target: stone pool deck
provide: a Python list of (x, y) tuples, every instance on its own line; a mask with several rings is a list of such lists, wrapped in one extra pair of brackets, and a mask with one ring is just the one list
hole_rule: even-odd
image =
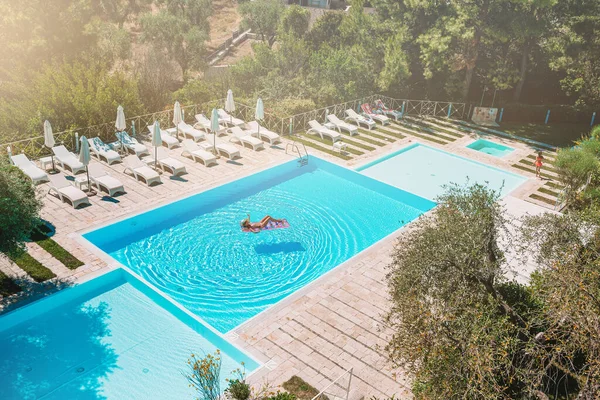
[[(268, 382), (276, 386), (296, 374), (319, 389), (323, 388), (347, 369), (353, 368), (352, 386), (355, 393), (366, 396), (411, 398), (409, 376), (389, 364), (384, 349), (390, 334), (382, 318), (388, 307), (385, 273), (396, 238), (392, 235), (339, 266), (326, 275), (227, 334), (231, 341), (265, 363), (264, 367), (251, 377), (254, 383)], [(113, 199), (99, 195), (90, 198), (92, 205), (75, 210), (52, 195), (47, 195), (48, 184), (37, 187), (44, 201), (42, 216), (56, 226), (55, 240), (86, 264), (72, 272), (34, 243), (27, 244), (30, 254), (56, 273), (59, 279), (68, 281), (86, 279), (115, 267), (110, 261), (93, 252), (81, 242), (79, 232), (240, 178), (295, 158), (285, 153), (287, 138), (284, 143), (258, 152), (240, 147), (242, 158), (232, 162), (221, 157), (219, 165), (208, 168), (182, 156), (180, 148), (169, 150), (170, 155), (184, 163), (188, 173), (178, 178), (162, 173), (162, 184), (150, 187), (123, 173), (123, 164), (106, 165), (102, 162), (104, 168), (124, 183), (127, 193)], [(532, 148), (524, 144), (500, 138), (487, 138), (516, 148), (513, 153), (501, 159), (466, 148), (477, 137), (468, 134), (451, 143), (440, 145), (409, 136), (347, 161), (310, 148), (309, 153), (352, 169), (416, 142), (533, 178), (511, 193), (507, 207), (536, 214), (548, 210), (532, 203), (529, 194), (538, 189), (544, 182), (512, 166), (533, 152)], [(24, 272), (4, 256), (0, 256), (0, 269), (8, 275), (27, 278)]]

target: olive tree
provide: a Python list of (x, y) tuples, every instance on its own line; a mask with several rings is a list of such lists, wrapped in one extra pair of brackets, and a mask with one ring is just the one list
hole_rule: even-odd
[(39, 214), (42, 204), (38, 197), (30, 179), (26, 176), (17, 168), (4, 161), (0, 161), (0, 252), (9, 253), (19, 249), (39, 222)]
[[(598, 364), (589, 357), (598, 357), (596, 344), (590, 354), (585, 351), (586, 338), (600, 343), (600, 322), (597, 305), (591, 299), (599, 298), (598, 255), (587, 255), (585, 261), (571, 254), (582, 249), (558, 234), (565, 228), (556, 221), (548, 221), (555, 228), (546, 235), (528, 235), (526, 229), (517, 237), (509, 227), (514, 222), (507, 218), (498, 202), (499, 194), (478, 184), (471, 186), (450, 186), (438, 200), (439, 205), (434, 212), (418, 220), (400, 240), (395, 250), (388, 278), (392, 304), (386, 320), (393, 333), (387, 349), (393, 363), (404, 368), (414, 376), (413, 392), (418, 399), (442, 399), (459, 398), (480, 399), (549, 398), (548, 396), (583, 393), (588, 397), (598, 386)], [(550, 265), (561, 257), (553, 243), (564, 241), (569, 251), (564, 270), (549, 273), (543, 264), (533, 276), (531, 285), (522, 285), (508, 280), (503, 245), (515, 246), (520, 237), (525, 249), (541, 249), (554, 256), (546, 259)], [(572, 275), (566, 272), (576, 268), (582, 261), (590, 266), (587, 271)], [(534, 237), (538, 240), (545, 238), (544, 245), (531, 241)], [(576, 336), (572, 331), (578, 327), (582, 330)], [(570, 312), (575, 315), (571, 320), (567, 316)], [(526, 227), (532, 224), (525, 220)]]

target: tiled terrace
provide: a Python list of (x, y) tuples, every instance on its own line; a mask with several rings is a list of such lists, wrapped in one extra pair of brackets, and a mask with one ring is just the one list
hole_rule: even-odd
[[(349, 367), (354, 367), (353, 389), (362, 395), (383, 397), (395, 394), (399, 398), (411, 398), (409, 378), (401, 371), (392, 368), (386, 358), (384, 348), (390, 333), (384, 326), (382, 315), (388, 308), (385, 276), (395, 238), (391, 237), (383, 240), (228, 334), (233, 343), (255, 355), (261, 361), (270, 363), (253, 377), (253, 381), (279, 384), (295, 374), (321, 389)], [(74, 271), (68, 270), (36, 244), (28, 244), (30, 253), (63, 279), (86, 279), (114, 267), (109, 260), (90, 251), (79, 238), (80, 231), (234, 180), (294, 158), (285, 153), (286, 138), (283, 144), (257, 152), (245, 148), (241, 150), (242, 158), (232, 162), (221, 157), (219, 165), (208, 168), (182, 156), (180, 148), (169, 150), (170, 155), (185, 163), (188, 174), (173, 179), (168, 173), (162, 175), (162, 184), (150, 187), (123, 173), (123, 164), (102, 165), (124, 183), (127, 193), (112, 199), (98, 195), (91, 198), (92, 206), (75, 210), (52, 195), (47, 195), (48, 184), (39, 185), (39, 190), (44, 200), (42, 216), (56, 226), (55, 240), (86, 264)], [(495, 138), (490, 139), (508, 144), (517, 150), (505, 158), (497, 158), (465, 148), (476, 136), (464, 132), (443, 143), (430, 142), (397, 124), (387, 130), (405, 136), (346, 161), (310, 148), (309, 153), (351, 168), (376, 159), (411, 143), (419, 142), (475, 160), (532, 177), (530, 173), (512, 166), (533, 153), (533, 149), (521, 143)], [(535, 179), (530, 179), (509, 196), (508, 208), (521, 208), (534, 213), (544, 211), (530, 196), (546, 182)], [(0, 270), (11, 276), (21, 276), (25, 273), (3, 256), (0, 260)], [(524, 199), (530, 202), (523, 208)], [(548, 203), (538, 203), (547, 207)]]

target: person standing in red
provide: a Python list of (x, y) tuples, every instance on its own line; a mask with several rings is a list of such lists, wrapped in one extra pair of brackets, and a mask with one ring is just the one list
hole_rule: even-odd
[(544, 158), (542, 154), (542, 151), (539, 151), (535, 161), (534, 164), (536, 168), (536, 177), (541, 178), (541, 166), (542, 168)]

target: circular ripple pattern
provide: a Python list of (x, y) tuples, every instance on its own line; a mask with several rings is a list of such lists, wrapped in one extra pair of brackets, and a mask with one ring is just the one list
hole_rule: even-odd
[[(198, 215), (192, 219), (122, 248), (112, 255), (222, 332), (226, 332), (307, 284), (339, 264), (419, 215), (421, 211), (329, 173), (317, 169), (221, 207), (209, 213)], [(269, 214), (276, 218), (287, 218), (291, 228), (263, 232), (256, 234), (242, 232), (238, 224), (250, 211), (253, 221)]]

